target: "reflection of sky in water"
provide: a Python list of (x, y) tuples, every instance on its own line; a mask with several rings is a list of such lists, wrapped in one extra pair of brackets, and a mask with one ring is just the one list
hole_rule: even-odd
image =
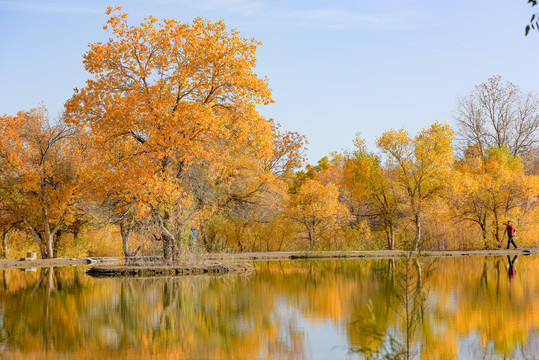
[[(309, 359), (342, 359), (346, 358), (349, 351), (346, 335), (342, 333), (336, 325), (329, 321), (319, 322), (314, 322), (305, 318), (297, 308), (288, 306), (283, 302), (276, 306), (277, 313), (285, 319), (284, 324), (290, 323), (295, 324), (296, 329), (304, 334), (304, 343), (307, 350), (306, 354)], [(281, 333), (286, 334), (289, 330), (281, 326)], [(285, 336), (282, 340), (286, 340)]]
[[(375, 356), (405, 350), (407, 318), (412, 358), (501, 358), (530, 359), (539, 355), (539, 278), (534, 277), (539, 267), (539, 257), (519, 257), (516, 278), (509, 280), (506, 257), (467, 257), (458, 258), (422, 259), (418, 262), (401, 260), (360, 260), (263, 262), (255, 263), (257, 271), (249, 276), (197, 277), (138, 279), (95, 279), (86, 277), (80, 268), (45, 269), (32, 272), (13, 270), (0, 272), (0, 357), (37, 356), (44, 354), (83, 358), (93, 351), (102, 358), (149, 356), (156, 358), (181, 358), (246, 359), (261, 358), (356, 359), (365, 357), (365, 345), (373, 346)], [(404, 299), (409, 300), (407, 312)]]
[(330, 322), (313, 324), (307, 321), (305, 325), (307, 336), (306, 334), (306, 339), (310, 353), (312, 359), (332, 359), (345, 358), (348, 351), (347, 341), (345, 336)]

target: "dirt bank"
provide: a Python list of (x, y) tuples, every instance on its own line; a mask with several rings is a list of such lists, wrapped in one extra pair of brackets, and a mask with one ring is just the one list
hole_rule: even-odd
[[(232, 253), (213, 253), (206, 256), (206, 261), (237, 261), (241, 262), (250, 261), (288, 260), (301, 259), (362, 258), (396, 258), (405, 256), (411, 252), (397, 250), (382, 250), (378, 251), (307, 251), (285, 252), (254, 252)], [(72, 259), (59, 258), (57, 259), (40, 259), (25, 261), (10, 259), (4, 259), (0, 260), (0, 270), (11, 269), (27, 269), (45, 267), (73, 266), (111, 264), (117, 265), (121, 263), (121, 258), (94, 258)], [(514, 255), (535, 255), (539, 254), (539, 249), (535, 248), (526, 248), (528, 249), (500, 250), (451, 251), (426, 251), (418, 253), (420, 256), (441, 257), (466, 256), (491, 256)]]
[(97, 266), (90, 269), (85, 273), (94, 277), (134, 277), (157, 276), (184, 275), (196, 275), (207, 274), (211, 275), (234, 274), (243, 274), (251, 272), (255, 269), (251, 264), (245, 263), (234, 263), (230, 264), (214, 263), (205, 263), (207, 264), (193, 265), (167, 266), (152, 266), (148, 265), (134, 266), (125, 265), (105, 266)]
[[(306, 251), (284, 252), (253, 252), (231, 253), (220, 253), (208, 254), (207, 259), (214, 260), (227, 259), (233, 261), (258, 261), (281, 260), (308, 259), (369, 258), (397, 258), (409, 255), (413, 256), (414, 252), (399, 250), (380, 250), (376, 251)], [(539, 254), (539, 248), (521, 248), (508, 250), (503, 249), (497, 250), (442, 251), (423, 251), (416, 253), (422, 257), (442, 257), (465, 256), (491, 256), (514, 255), (534, 255)]]

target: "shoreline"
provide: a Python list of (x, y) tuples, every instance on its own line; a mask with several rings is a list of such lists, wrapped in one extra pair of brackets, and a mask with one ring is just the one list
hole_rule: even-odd
[[(299, 251), (265, 252), (211, 253), (203, 255), (207, 261), (270, 261), (308, 259), (387, 259), (404, 257), (408, 255), (412, 255), (416, 252), (399, 250), (378, 250), (374, 251)], [(91, 257), (78, 259), (70, 258), (40, 259), (32, 260), (0, 259), (0, 270), (19, 269), (23, 270), (36, 268), (51, 267), (77, 266), (100, 265), (118, 265), (122, 262), (123, 258), (116, 257), (104, 258), (96, 258)], [(420, 257), (449, 257), (482, 256), (527, 255), (535, 255), (539, 254), (539, 248), (519, 248), (515, 249), (450, 251), (421, 251), (418, 253)]]
[(519, 248), (518, 249), (478, 250), (427, 251), (419, 251), (419, 252), (400, 250), (349, 251), (296, 251), (274, 252), (258, 252), (224, 253), (211, 253), (207, 255), (207, 260), (220, 260), (263, 261), (310, 259), (388, 259), (405, 257), (417, 254), (421, 257), (453, 257), (476, 256), (493, 256), (516, 255), (539, 255), (539, 248)]
[(254, 267), (248, 263), (239, 263), (223, 264), (214, 262), (212, 263), (176, 265), (169, 266), (163, 265), (117, 265), (95, 266), (86, 271), (86, 274), (95, 277), (152, 277), (175, 276), (210, 275), (218, 276), (228, 274), (238, 275), (241, 274), (247, 274), (254, 271)]

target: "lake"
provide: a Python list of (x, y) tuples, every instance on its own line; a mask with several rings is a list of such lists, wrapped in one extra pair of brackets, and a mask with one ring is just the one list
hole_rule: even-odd
[(0, 272), (0, 358), (132, 359), (137, 358), (172, 359), (368, 359), (372, 358), (449, 359), (504, 358), (529, 359), (539, 357), (539, 256), (520, 256), (516, 259), (504, 257), (456, 257), (409, 259), (338, 260), (253, 262), (257, 271), (245, 276), (143, 278), (119, 279), (86, 277), (83, 267), (47, 268), (32, 271), (10, 270)]

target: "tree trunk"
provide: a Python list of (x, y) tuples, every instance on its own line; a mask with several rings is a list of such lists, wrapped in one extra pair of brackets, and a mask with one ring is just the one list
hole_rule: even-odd
[(172, 238), (171, 243), (171, 248), (172, 262), (177, 263), (179, 259), (179, 253), (178, 244), (175, 238)]
[(235, 224), (235, 231), (236, 241), (240, 252), (243, 252), (244, 250), (244, 245), (241, 238), (242, 232), (241, 226), (237, 224)]
[(315, 231), (316, 229), (316, 225), (315, 220), (312, 220), (312, 229), (309, 229), (310, 251), (311, 250), (313, 250), (317, 239)]
[(60, 231), (59, 229), (53, 237), (53, 248), (54, 254), (57, 254), (59, 252), (60, 240), (62, 233), (61, 229)]
[(51, 231), (47, 208), (43, 203), (41, 207), (42, 213), (42, 218), (44, 233), (44, 240), (43, 238), (45, 249), (45, 258), (54, 258), (54, 253), (53, 246), (54, 236), (60, 228), (67, 212), (66, 208), (55, 226)]
[(156, 208), (153, 208), (153, 215), (159, 226), (161, 234), (160, 237), (163, 243), (163, 257), (166, 262), (177, 261), (179, 256), (177, 246), (177, 241), (173, 231), (167, 228), (167, 223), (171, 222), (169, 213), (167, 211), (162, 217)]
[(175, 239), (165, 234), (162, 235), (163, 249), (163, 258), (166, 263), (170, 263), (175, 262), (178, 260), (178, 253)]
[(489, 248), (488, 239), (488, 233), (487, 229), (486, 224), (481, 223), (480, 225), (482, 233), (483, 241), (485, 250)]
[(394, 226), (392, 223), (388, 223), (385, 230), (386, 232), (388, 246), (388, 250), (393, 250), (394, 246)]
[(312, 234), (311, 230), (308, 230), (308, 234), (309, 246), (310, 250), (313, 250), (314, 246), (314, 234)]
[(417, 251), (421, 240), (421, 217), (420, 213), (416, 213), (414, 217), (415, 217), (415, 226), (416, 234), (414, 244), (414, 251)]
[(499, 225), (498, 211), (496, 210), (493, 211), (494, 217), (494, 222), (495, 236), (496, 240), (498, 243), (501, 242), (500, 236)]
[(169, 241), (166, 237), (162, 237), (161, 239), (163, 248), (163, 257), (164, 261), (168, 261), (170, 258), (170, 245)]
[(53, 237), (51, 233), (50, 228), (48, 213), (46, 206), (43, 205), (41, 206), (42, 210), (42, 219), (44, 232), (45, 252), (45, 258), (53, 258), (54, 253), (53, 246)]
[(8, 247), (7, 242), (9, 230), (4, 230), (2, 234), (2, 241), (3, 257), (7, 259), (8, 257)]
[(394, 224), (392, 223), (390, 227), (390, 250), (393, 250), (395, 245), (394, 244)]
[(39, 247), (42, 259), (46, 259), (47, 257), (47, 250), (42, 238), (42, 235), (37, 233), (35, 229), (30, 225), (27, 222), (27, 226)]
[(122, 236), (122, 243), (124, 256), (127, 257), (131, 256), (131, 254), (129, 248), (129, 241), (133, 228), (133, 226), (125, 223), (126, 222), (122, 221), (119, 223), (121, 238)]
[(256, 246), (258, 241), (258, 237), (257, 236), (258, 232), (256, 231), (255, 230), (253, 237), (252, 235), (253, 239), (251, 248), (251, 252), (253, 252), (262, 248), (261, 243), (259, 247)]

